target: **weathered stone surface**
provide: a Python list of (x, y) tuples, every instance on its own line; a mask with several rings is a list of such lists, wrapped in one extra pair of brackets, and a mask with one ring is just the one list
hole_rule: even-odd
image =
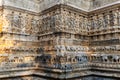
[[(22, 79), (29, 80), (39, 80), (43, 79), (38, 76), (47, 77), (51, 79), (51, 80), (56, 79), (64, 80), (65, 79), (74, 79), (77, 77), (81, 77), (91, 75), (103, 76), (108, 77), (114, 77), (120, 78), (120, 65), (119, 67), (120, 61), (120, 32), (120, 13), (119, 0), (89, 0), (41, 0), (1, 0), (0, 3), (0, 61), (0, 79), (12, 80), (11, 76), (16, 80)], [(87, 77), (82, 80), (93, 79), (104, 79), (106, 78), (92, 77)], [(111, 4), (113, 6), (107, 6)], [(11, 79), (6, 79), (10, 77)], [(112, 80), (111, 78), (107, 80)]]

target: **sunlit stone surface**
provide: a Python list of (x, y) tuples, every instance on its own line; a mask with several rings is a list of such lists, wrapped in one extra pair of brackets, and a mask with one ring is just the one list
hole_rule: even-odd
[(0, 0), (0, 80), (119, 80), (120, 78), (120, 0)]

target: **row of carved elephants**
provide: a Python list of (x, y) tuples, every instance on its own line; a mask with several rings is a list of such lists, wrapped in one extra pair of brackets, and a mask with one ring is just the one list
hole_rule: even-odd
[(75, 57), (71, 56), (57, 56), (47, 55), (43, 55), (41, 56), (37, 56), (35, 60), (37, 64), (38, 63), (39, 63), (39, 67), (54, 68), (66, 70), (67, 69), (73, 69), (73, 68), (85, 66), (84, 63), (87, 65), (88, 61), (88, 59), (86, 55), (80, 56), (73, 56)]
[(90, 56), (82, 54), (81, 55), (75, 56), (69, 56), (71, 55), (67, 56), (69, 55), (61, 56), (57, 56), (45, 55), (39, 56), (36, 58), (38, 62), (40, 62), (38, 61), (45, 63), (43, 62), (47, 63), (51, 62), (52, 63), (68, 63), (66, 62), (75, 63), (80, 63), (89, 62), (94, 61), (92, 62), (96, 61), (101, 62), (105, 62), (106, 60), (109, 61), (115, 61), (116, 59), (116, 61), (120, 60), (120, 55), (114, 55), (110, 54), (112, 55), (108, 54), (109, 55), (105, 54), (101, 54), (100, 56), (100, 54), (96, 55), (98, 54), (94, 55), (94, 54)]
[(5, 56), (7, 57), (3, 56), (5, 57), (0, 57), (1, 63), (1, 67), (7, 68), (9, 66), (10, 68), (14, 68), (17, 67), (15, 68), (29, 67), (33, 67), (37, 66), (38, 67), (51, 68), (64, 69), (62, 70), (70, 69), (81, 68), (90, 67), (90, 64), (88, 63), (110, 63), (108, 64), (114, 63), (118, 63), (119, 65), (120, 59), (120, 55), (109, 55), (105, 54), (101, 55), (92, 55), (90, 56), (86, 55), (82, 54), (84, 55), (74, 56), (69, 56), (67, 55), (63, 56), (59, 56), (55, 55), (57, 56), (52, 55), (44, 54), (42, 55), (33, 56), (35, 55), (31, 56), (21, 57), (15, 56), (17, 57), (10, 56), (12, 57), (8, 56), (10, 57)]
[(120, 61), (120, 55), (114, 54), (116, 55), (110, 54), (102, 54), (104, 55), (100, 54), (102, 55), (97, 55), (91, 56), (91, 61), (94, 62), (98, 62), (109, 63), (113, 62), (111, 63), (117, 63), (115, 62), (119, 63)]
[(77, 56), (56, 56), (52, 57), (51, 55), (41, 55), (43, 56), (39, 56), (36, 58), (37, 64), (38, 62), (41, 66), (39, 67), (45, 67), (49, 68), (49, 66), (53, 68), (64, 69), (72, 69), (79, 68), (90, 67), (90, 64), (88, 63), (97, 63), (95, 62), (102, 63), (110, 63), (108, 64), (114, 63), (118, 63), (119, 65), (120, 59), (120, 55), (95, 55), (89, 56), (85, 55)]
[(63, 63), (72, 62), (70, 63), (74, 62), (72, 63), (80, 62), (84, 62), (88, 61), (88, 57), (86, 55), (76, 56), (67, 56), (69, 55), (62, 56), (58, 56), (60, 55), (53, 56), (49, 54), (44, 55), (44, 54), (40, 56), (38, 56), (36, 57), (36, 61), (39, 62), (43, 62), (43, 64), (51, 62), (52, 63)]

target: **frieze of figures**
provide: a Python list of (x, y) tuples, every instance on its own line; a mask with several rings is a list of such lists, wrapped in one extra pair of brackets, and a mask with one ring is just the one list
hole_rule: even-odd
[[(74, 15), (67, 16), (70, 14), (72, 14), (73, 13), (68, 13), (64, 15), (58, 14), (50, 16), (45, 15), (47, 16), (46, 17), (42, 16), (38, 17), (40, 16), (28, 15), (26, 15), (22, 13), (16, 12), (12, 12), (8, 14), (7, 14), (3, 17), (5, 18), (7, 23), (9, 27), (8, 27), (4, 25), (4, 29), (2, 30), (7, 31), (16, 32), (20, 33), (33, 34), (39, 34), (37, 33), (42, 34), (40, 33), (44, 34), (50, 32), (59, 31), (63, 30), (64, 31), (72, 32), (73, 31), (75, 33), (83, 33), (80, 31), (84, 31), (88, 32), (92, 30), (98, 30), (105, 29), (109, 27), (109, 28), (113, 28), (115, 26), (119, 26), (120, 19), (119, 16), (119, 12), (120, 14), (119, 10), (115, 9), (117, 10), (114, 10), (108, 13), (98, 14), (96, 14), (90, 17), (78, 16), (78, 14)], [(77, 19), (76, 17), (77, 15)]]
[(7, 25), (2, 26), (4, 27), (4, 31), (6, 32), (10, 32), (22, 34), (37, 34), (39, 30), (39, 24), (40, 20), (39, 17), (32, 15), (24, 15), (24, 13), (12, 12), (11, 13), (4, 15), (4, 17), (6, 21), (5, 25), (6, 23)]
[(45, 17), (44, 19), (44, 16), (41, 20), (40, 29), (39, 34), (43, 34), (51, 32), (54, 32), (55, 28), (55, 24), (56, 16), (51, 16), (49, 17)]
[[(109, 63), (109, 61), (112, 61), (112, 63), (119, 63), (120, 56), (118, 55), (106, 55), (102, 54), (98, 56), (99, 55), (96, 55), (88, 56), (84, 54), (85, 55), (73, 56), (67, 56), (69, 55), (63, 56), (59, 56), (61, 55), (57, 56), (45, 55), (38, 56), (35, 58), (36, 62), (36, 63), (43, 64), (39, 66), (44, 67), (46, 67), (46, 69), (49, 65), (49, 69), (51, 67), (61, 69), (66, 69), (64, 70), (76, 68), (81, 68), (86, 65), (86, 67), (91, 66), (87, 63), (90, 61), (91, 58), (91, 63), (94, 62), (95, 62)], [(76, 64), (77, 65), (73, 65), (72, 67), (72, 63)], [(117, 66), (116, 68), (118, 68)]]
[(115, 26), (119, 26), (119, 11), (115, 10), (114, 10), (111, 12), (107, 13), (103, 14), (105, 13), (101, 14), (96, 14), (91, 17), (85, 18), (87, 17), (81, 16), (78, 17), (80, 18), (76, 18), (73, 14), (72, 16), (70, 15), (70, 16), (68, 15), (71, 14), (72, 13), (67, 14), (63, 15), (62, 16), (62, 20), (63, 18), (62, 23), (63, 23), (62, 28), (67, 30), (71, 30), (75, 31), (76, 29), (74, 28), (78, 28), (80, 33), (81, 30), (89, 31), (90, 30), (99, 30), (109, 28), (113, 28)]
[(91, 29), (94, 30), (99, 30), (109, 28), (113, 28), (115, 26), (120, 26), (119, 23), (120, 16), (119, 18), (120, 14), (119, 16), (119, 11), (120, 10), (116, 9), (112, 11), (107, 13), (100, 14), (96, 15), (98, 14), (93, 15), (90, 19), (91, 19)]
[(63, 23), (62, 27), (64, 31), (65, 28), (66, 31), (76, 33), (80, 33), (81, 31), (85, 31), (89, 30), (89, 23), (87, 22), (89, 22), (87, 18), (83, 18), (83, 17), (79, 19), (74, 17), (63, 16), (62, 20), (63, 18), (62, 22), (63, 20), (62, 24)]

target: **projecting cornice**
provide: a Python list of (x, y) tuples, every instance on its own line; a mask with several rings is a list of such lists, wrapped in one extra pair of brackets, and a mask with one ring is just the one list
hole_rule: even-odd
[(113, 2), (113, 3), (101, 6), (94, 9), (89, 10), (89, 12), (94, 11), (100, 9), (107, 7), (118, 4), (120, 4), (120, 1), (115, 1), (117, 2)]
[(68, 5), (63, 5), (65, 6), (69, 9), (79, 12), (82, 12), (87, 14), (88, 12), (88, 14), (97, 13), (101, 13), (111, 10), (115, 8), (120, 8), (120, 1), (117, 2), (103, 6), (97, 8), (92, 10), (88, 11), (75, 7)]
[(27, 13), (38, 16), (39, 14), (39, 13), (28, 10), (22, 9), (15, 7), (3, 5), (1, 8), (4, 9), (9, 9), (13, 11), (16, 11), (20, 12)]
[(103, 7), (90, 11), (89, 12), (88, 14), (90, 15), (97, 14), (104, 13), (108, 12), (108, 14), (110, 10), (111, 11), (116, 8), (116, 9), (120, 9), (120, 3), (116, 3), (118, 4), (115, 4)]
[(109, 11), (115, 8), (120, 8), (120, 1), (116, 1), (118, 2), (114, 2), (114, 3), (103, 6), (97, 8), (89, 11), (90, 14), (99, 13), (101, 13)]
[[(9, 0), (1, 0), (1, 2), (0, 2), (0, 9), (4, 8), (4, 9), (10, 9), (14, 11), (15, 10), (15, 11), (26, 12), (26, 13), (29, 13), (34, 15), (40, 15), (50, 11), (55, 10), (56, 8), (66, 8), (67, 10), (75, 11), (75, 12), (82, 13), (83, 15), (92, 15), (92, 14), (103, 13), (103, 12), (106, 12), (115, 8), (119, 8), (120, 7), (120, 1), (117, 1), (110, 4), (104, 5), (104, 6), (101, 6), (94, 9), (91, 9), (91, 10), (86, 10), (87, 9), (81, 8), (71, 4), (69, 4), (62, 1), (62, 0), (59, 1), (59, 2), (56, 1), (54, 5), (51, 6), (49, 6), (49, 8), (46, 7), (47, 8), (41, 11), (41, 10), (39, 10), (39, 7), (37, 7), (38, 3), (37, 3), (37, 5), (35, 3), (31, 4), (30, 5), (28, 4), (26, 5), (26, 3), (23, 3), (24, 4), (24, 7), (21, 7), (19, 6), (20, 4), (22, 4), (22, 2), (24, 2), (25, 0), (20, 3), (19, 3), (19, 5), (16, 6), (15, 3), (9, 1)], [(32, 5), (33, 7), (36, 6), (35, 8), (31, 8), (31, 7), (29, 7), (30, 6)], [(19, 0), (19, 2), (22, 0)], [(32, 1), (30, 0), (31, 2), (30, 2), (31, 3)], [(26, 5), (26, 8), (25, 5)], [(37, 7), (37, 9), (36, 8)], [(28, 7), (27, 6), (28, 6)]]
[(87, 16), (101, 13), (105, 13), (111, 11), (116, 8), (117, 9), (119, 9), (120, 7), (120, 2), (118, 2), (111, 5), (109, 5), (102, 7), (101, 7), (97, 9), (92, 10), (88, 12), (89, 11), (85, 11), (75, 7), (73, 7), (69, 5), (63, 4), (59, 4), (51, 7), (45, 10), (44, 10), (38, 14), (44, 14), (48, 12), (49, 12), (58, 8), (67, 9), (69, 11), (73, 11), (85, 16), (85, 15), (89, 15)]
[(0, 4), (1, 6), (5, 6), (14, 7), (16, 8), (25, 10), (38, 13), (39, 11), (39, 5), (36, 3), (30, 0), (0, 0), (1, 1)]

